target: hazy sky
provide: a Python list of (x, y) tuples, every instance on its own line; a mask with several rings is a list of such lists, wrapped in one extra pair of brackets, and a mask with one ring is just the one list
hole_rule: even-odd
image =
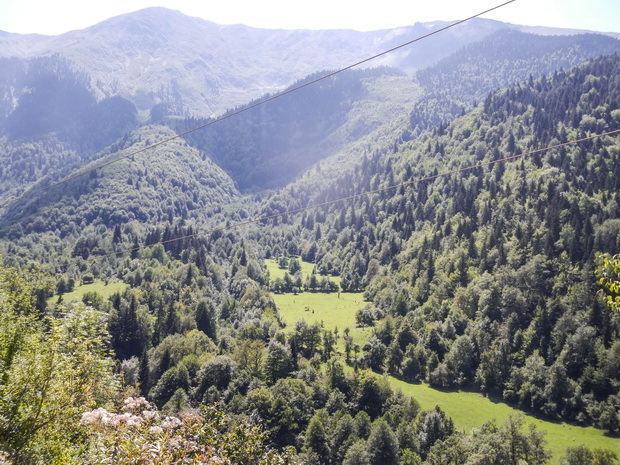
[[(345, 28), (365, 31), (411, 25), (419, 21), (454, 20), (468, 17), (502, 3), (502, 0), (313, 0), (306, 2), (297, 2), (290, 0), (107, 0), (100, 1), (81, 0), (0, 0), (0, 30), (21, 33), (57, 34), (71, 30), (84, 28), (114, 16), (152, 6), (162, 6), (221, 24), (243, 24), (261, 28), (304, 29), (326, 29)], [(620, 32), (620, 0), (517, 0), (484, 17), (519, 24), (574, 28), (610, 32)]]

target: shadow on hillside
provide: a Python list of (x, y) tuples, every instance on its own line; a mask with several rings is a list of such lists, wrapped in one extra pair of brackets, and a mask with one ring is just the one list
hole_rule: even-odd
[[(538, 420), (559, 425), (567, 425), (579, 427), (587, 427), (591, 426), (598, 429), (603, 429), (593, 424), (585, 424), (577, 422), (573, 422), (544, 415), (544, 414), (520, 407), (518, 404), (504, 400), (500, 394), (496, 392), (482, 392), (476, 389), (472, 386), (468, 386), (451, 388), (443, 388), (432, 386), (425, 382), (413, 382), (406, 379), (401, 375), (390, 374), (391, 377), (407, 384), (418, 386), (426, 386), (432, 390), (448, 394), (467, 393), (476, 395), (487, 399), (494, 404), (504, 404), (516, 410), (521, 413), (526, 414)], [(620, 438), (620, 432), (613, 433), (605, 430), (604, 436), (612, 438)]]

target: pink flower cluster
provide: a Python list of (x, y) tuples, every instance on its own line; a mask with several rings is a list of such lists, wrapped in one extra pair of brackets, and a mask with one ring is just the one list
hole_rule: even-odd
[(99, 408), (97, 409), (83, 414), (80, 423), (83, 425), (109, 427), (118, 428), (123, 426), (129, 428), (139, 428), (143, 422), (143, 418), (139, 416), (126, 412), (121, 414), (115, 414), (107, 411), (107, 409)]
[(186, 413), (179, 416), (163, 416), (143, 397), (130, 397), (123, 402), (118, 413), (110, 412), (102, 407), (83, 414), (80, 423), (90, 432), (95, 448), (99, 454), (104, 454), (99, 459), (104, 461), (106, 456), (115, 457), (118, 462), (120, 446), (123, 456), (127, 457), (129, 463), (216, 465), (231, 465), (227, 458), (220, 457), (215, 449), (199, 443), (197, 439), (205, 420), (200, 415), (193, 413)]

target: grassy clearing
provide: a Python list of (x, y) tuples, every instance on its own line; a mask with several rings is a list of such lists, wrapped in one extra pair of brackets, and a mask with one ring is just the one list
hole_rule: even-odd
[[(70, 302), (80, 302), (84, 294), (88, 292), (97, 292), (105, 299), (118, 292), (123, 292), (128, 286), (127, 284), (120, 281), (116, 281), (110, 282), (106, 285), (104, 281), (94, 281), (96, 282), (75, 287), (73, 291), (62, 295), (63, 302), (67, 303)], [(56, 303), (58, 299), (58, 295), (48, 299), (48, 305), (52, 305)]]
[(415, 398), (424, 409), (431, 409), (438, 405), (453, 419), (457, 428), (466, 431), (479, 426), (488, 421), (495, 419), (499, 425), (511, 415), (522, 414), (526, 424), (534, 424), (537, 429), (546, 431), (547, 448), (553, 455), (550, 464), (557, 464), (567, 448), (583, 444), (591, 449), (598, 448), (609, 449), (620, 454), (620, 439), (605, 436), (604, 431), (593, 427), (583, 427), (562, 423), (556, 423), (542, 420), (500, 402), (496, 402), (478, 393), (461, 391), (453, 392), (447, 392), (436, 390), (424, 384), (411, 384), (392, 377), (388, 377), (393, 387), (402, 390), (405, 394)]
[(371, 333), (372, 328), (357, 328), (355, 324), (355, 313), (365, 305), (362, 293), (330, 293), (305, 292), (298, 294), (272, 294), (282, 317), (287, 326), (287, 331), (293, 331), (296, 322), (302, 319), (310, 324), (321, 323), (327, 328), (333, 329), (337, 327), (339, 331), (339, 339), (338, 344), (341, 349), (344, 344), (341, 337), (345, 328), (350, 328), (353, 341), (361, 346)]
[[(288, 269), (281, 269), (278, 264), (277, 260), (266, 260), (265, 262), (268, 269), (269, 273), (271, 279), (280, 278), (284, 277), (285, 272), (288, 272)], [(306, 277), (311, 275), (314, 269), (315, 265), (311, 263), (303, 261), (299, 257), (298, 259), (301, 266), (302, 281), (305, 281)], [(341, 276), (328, 276), (329, 280), (340, 286), (341, 280)]]
[[(266, 260), (266, 264), (271, 278), (283, 278), (284, 274), (289, 270), (280, 268), (276, 260)], [(314, 264), (303, 261), (298, 258), (302, 271), (302, 275), (305, 279), (306, 276), (311, 274), (314, 268)]]
[[(620, 439), (606, 436), (603, 430), (591, 427), (583, 427), (562, 423), (555, 423), (542, 420), (502, 403), (490, 399), (478, 393), (461, 391), (447, 392), (434, 389), (425, 384), (411, 384), (390, 376), (389, 379), (393, 387), (401, 390), (407, 395), (415, 398), (424, 409), (431, 409), (438, 405), (452, 418), (458, 428), (464, 431), (468, 431), (494, 419), (500, 424), (511, 415), (524, 414), (526, 424), (534, 424), (536, 428), (546, 432), (547, 448), (553, 455), (550, 464), (558, 464), (567, 448), (583, 444), (592, 449), (596, 448), (609, 449), (620, 455)], [(309, 324), (322, 323), (325, 328), (338, 328), (341, 336), (345, 327), (349, 327), (355, 343), (361, 346), (372, 332), (372, 328), (356, 328), (355, 323), (355, 313), (365, 305), (362, 293), (319, 293), (305, 292), (298, 294), (274, 294), (273, 297), (287, 326), (287, 331), (293, 331), (296, 321), (303, 319)], [(276, 261), (268, 260), (267, 265), (272, 279), (278, 277), (282, 278), (287, 270), (280, 269)], [(304, 278), (311, 273), (314, 265), (300, 261)], [(342, 352), (343, 342), (340, 336), (338, 346)], [(338, 283), (335, 278), (329, 278)]]

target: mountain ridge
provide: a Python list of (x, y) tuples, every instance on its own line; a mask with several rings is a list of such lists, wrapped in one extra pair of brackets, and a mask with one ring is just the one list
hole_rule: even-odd
[[(144, 113), (157, 104), (165, 104), (171, 114), (186, 116), (210, 116), (283, 88), (321, 69), (339, 69), (437, 29), (441, 22), (417, 23), (412, 26), (368, 32), (348, 30), (268, 30), (239, 25), (221, 25), (163, 8), (149, 8), (132, 13), (117, 16), (87, 28), (52, 36), (10, 34), (0, 36), (0, 56), (14, 56), (24, 58), (59, 53), (92, 75), (92, 84), (99, 98), (120, 95), (130, 100)], [(426, 40), (424, 48), (412, 46), (373, 61), (372, 66), (392, 66), (409, 73), (430, 65), (461, 47), (478, 40), (499, 29), (522, 27), (485, 19), (475, 19)]]
[[(510, 437), (497, 418), (470, 433), (458, 431), (439, 406), (429, 413), (370, 371), (389, 373), (411, 383), (427, 383), (439, 389), (469, 389), (549, 419), (604, 428), (611, 437), (620, 434), (620, 316), (608, 310), (593, 273), (597, 252), (620, 250), (620, 147), (617, 137), (593, 137), (620, 125), (620, 61), (615, 38), (557, 40), (501, 29), (477, 42), (413, 77), (393, 68), (352, 70), (246, 113), (188, 138), (177, 137), (183, 124), (196, 128), (214, 119), (180, 117), (186, 96), (151, 106), (149, 120), (135, 121), (137, 103), (142, 113), (171, 90), (150, 94), (142, 85), (131, 103), (120, 94), (125, 75), (118, 75), (118, 94), (95, 98), (105, 87), (67, 56), (1, 59), (0, 186), (14, 199), (31, 188), (39, 194), (18, 198), (0, 215), (0, 243), (5, 264), (50, 274), (52, 282), (30, 299), (41, 317), (64, 313), (63, 300), (79, 285), (82, 301), (100, 311), (123, 382), (167, 414), (215, 403), (236, 417), (249, 417), (265, 428), (270, 448), (290, 448), (302, 462), (330, 464), (369, 463), (368, 457), (389, 441), (393, 463), (445, 463), (444, 457), (519, 463), (535, 445), (541, 464), (549, 458), (541, 432), (523, 433), (521, 419), (509, 419)], [(350, 312), (348, 322), (287, 322), (282, 297), (299, 303), (308, 296), (307, 316), (318, 304), (315, 294), (331, 291), (328, 313)], [(134, 60), (127, 35), (113, 47), (97, 35), (91, 46), (110, 48), (135, 71), (148, 62), (148, 50)], [(617, 449), (617, 438), (600, 446), (574, 433), (553, 444), (554, 465), (569, 446)], [(153, 25), (125, 18), (123, 27), (149, 42)], [(19, 430), (14, 436), (30, 441), (33, 456), (51, 449)], [(339, 309), (352, 292), (365, 292), (359, 308)], [(501, 159), (552, 145), (556, 148), (502, 164)], [(235, 64), (253, 66), (257, 57), (240, 56)], [(293, 164), (315, 163), (294, 173), (282, 173)], [(519, 440), (520, 450), (508, 457), (511, 437)], [(166, 49), (170, 42), (163, 35), (152, 50)], [(315, 69), (298, 83), (308, 82), (322, 73)], [(19, 409), (0, 401), (0, 413)], [(0, 433), (0, 449), (13, 447)], [(558, 146), (591, 135), (593, 140)], [(67, 444), (78, 450), (79, 434)], [(144, 80), (159, 72), (142, 70)], [(185, 66), (187, 56), (169, 66)], [(277, 260), (277, 272), (265, 260)]]

